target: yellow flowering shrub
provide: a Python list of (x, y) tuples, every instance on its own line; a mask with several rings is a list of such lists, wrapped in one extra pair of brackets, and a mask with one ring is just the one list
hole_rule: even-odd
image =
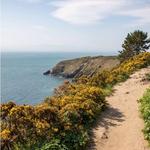
[(109, 71), (105, 71), (107, 70), (98, 73), (88, 80), (85, 76), (78, 78), (80, 79), (76, 79), (77, 81), (77, 83), (82, 83), (82, 80), (84, 84), (96, 86), (102, 87), (104, 88), (108, 86), (109, 85), (113, 85), (119, 82), (126, 80), (129, 76), (131, 74), (138, 69), (149, 66), (150, 64), (150, 52), (143, 52), (138, 55), (134, 56), (135, 57), (128, 59), (130, 60), (125, 61), (116, 67)]
[(127, 61), (124, 62), (117, 67), (113, 69), (112, 70), (110, 73), (109, 77), (107, 78), (106, 83), (111, 84), (116, 84), (114, 83), (123, 81), (128, 78), (130, 74), (131, 74), (138, 69), (145, 67), (148, 67), (146, 66), (150, 65), (150, 53), (148, 52), (142, 52), (144, 53), (140, 53), (140, 54), (135, 56)]
[[(22, 105), (17, 105), (12, 102), (8, 102), (10, 103), (2, 104), (1, 107), (1, 137), (2, 141), (1, 142), (3, 149), (8, 149), (8, 147), (11, 147), (11, 149), (15, 149), (15, 145), (24, 145), (24, 147), (31, 149), (35, 146), (40, 144), (40, 142), (44, 140), (44, 141), (49, 140), (53, 137), (57, 130), (53, 130), (59, 127), (59, 121), (57, 115), (57, 109), (48, 105), (43, 104), (43, 105), (36, 106)], [(19, 149), (23, 149), (20, 146)], [(45, 133), (47, 134), (45, 137)]]

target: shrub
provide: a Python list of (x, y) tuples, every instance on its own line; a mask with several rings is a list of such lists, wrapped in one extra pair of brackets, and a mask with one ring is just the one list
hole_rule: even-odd
[[(67, 88), (63, 88), (61, 93), (64, 94), (54, 95), (53, 97), (47, 98), (45, 102), (41, 104), (35, 106), (23, 105), (17, 105), (11, 102), (1, 105), (2, 131), (1, 133), (2, 137), (2, 145), (5, 150), (8, 146), (14, 149), (34, 149), (37, 147), (42, 147), (42, 149), (61, 149), (65, 148), (65, 149), (69, 148), (69, 150), (75, 150), (85, 146), (87, 142), (88, 137), (87, 130), (89, 126), (93, 123), (95, 119), (95, 115), (101, 111), (105, 105), (105, 98), (103, 90), (97, 87), (87, 86), (80, 84), (80, 85), (68, 83), (64, 85), (68, 87), (66, 91), (62, 91)], [(63, 145), (59, 144), (58, 140), (51, 140), (54, 138), (59, 139)]]
[(140, 108), (142, 116), (144, 120), (145, 126), (143, 132), (144, 132), (145, 140), (146, 138), (149, 142), (150, 145), (150, 88), (149, 88), (144, 95), (142, 99), (141, 97), (140, 103), (141, 101), (141, 105)]
[(148, 73), (147, 72), (146, 77), (145, 79), (149, 81), (150, 81), (150, 73)]
[[(108, 86), (113, 86), (115, 84), (119, 82), (125, 81), (129, 76), (131, 74), (138, 69), (149, 66), (150, 64), (150, 53), (148, 52), (144, 52), (137, 55), (132, 58), (131, 58), (127, 61), (125, 61), (116, 67), (109, 71), (104, 71), (97, 74), (90, 79), (85, 83), (83, 84), (86, 84), (100, 87), (105, 88), (110, 87)], [(77, 83), (79, 82), (81, 83), (80, 77), (77, 82)], [(83, 77), (85, 78), (85, 76)], [(87, 80), (83, 80), (85, 81)], [(82, 80), (82, 77), (81, 78)]]
[(43, 146), (42, 147), (42, 148), (36, 150), (69, 150), (65, 145), (61, 143), (60, 139), (53, 139), (48, 143), (47, 143)]
[[(35, 147), (40, 145), (42, 142), (50, 139), (55, 135), (55, 131), (54, 129), (58, 127), (59, 121), (59, 120), (57, 116), (57, 109), (55, 108), (51, 108), (50, 106), (46, 105), (37, 106), (33, 107), (34, 106), (24, 105), (20, 106), (15, 104), (11, 102), (4, 104), (1, 105), (1, 138), (2, 148), (4, 149), (8, 149), (8, 147), (19, 147), (19, 149), (23, 149), (22, 147), (26, 148), (27, 149), (31, 149)], [(46, 132), (47, 136), (44, 136)]]

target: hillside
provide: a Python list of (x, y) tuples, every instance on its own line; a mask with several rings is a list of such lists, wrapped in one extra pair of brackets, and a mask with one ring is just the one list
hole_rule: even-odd
[(48, 72), (51, 73), (53, 75), (58, 75), (62, 76), (66, 78), (74, 78), (79, 77), (83, 75), (86, 75), (91, 77), (94, 74), (98, 71), (101, 70), (101, 71), (105, 69), (109, 69), (109, 70), (113, 68), (114, 67), (119, 64), (119, 60), (114, 56), (98, 56), (96, 57), (85, 57), (69, 60), (62, 61), (60, 62), (50, 71)]

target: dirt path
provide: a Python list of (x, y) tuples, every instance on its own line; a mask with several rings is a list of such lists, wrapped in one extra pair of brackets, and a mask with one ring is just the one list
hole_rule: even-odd
[(97, 122), (97, 124), (93, 131), (92, 130), (93, 136), (93, 141), (91, 141), (91, 145), (89, 149), (90, 150), (150, 150), (150, 148), (147, 147), (147, 143), (144, 139), (143, 134), (141, 130), (143, 129), (143, 120), (139, 117), (140, 115), (138, 108), (138, 99), (141, 98), (144, 92), (150, 85), (150, 83), (147, 82), (142, 80), (146, 73), (150, 72), (150, 68), (144, 68), (146, 69), (142, 69), (131, 76), (132, 77), (125, 82), (119, 85), (115, 86), (115, 91), (113, 95), (107, 98), (107, 100), (110, 105), (108, 109), (103, 113)]

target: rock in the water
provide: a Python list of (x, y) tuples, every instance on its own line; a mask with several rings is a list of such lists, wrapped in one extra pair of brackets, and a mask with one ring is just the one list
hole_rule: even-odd
[(45, 72), (44, 71), (43, 75), (47, 75), (51, 74), (51, 71), (49, 70)]

